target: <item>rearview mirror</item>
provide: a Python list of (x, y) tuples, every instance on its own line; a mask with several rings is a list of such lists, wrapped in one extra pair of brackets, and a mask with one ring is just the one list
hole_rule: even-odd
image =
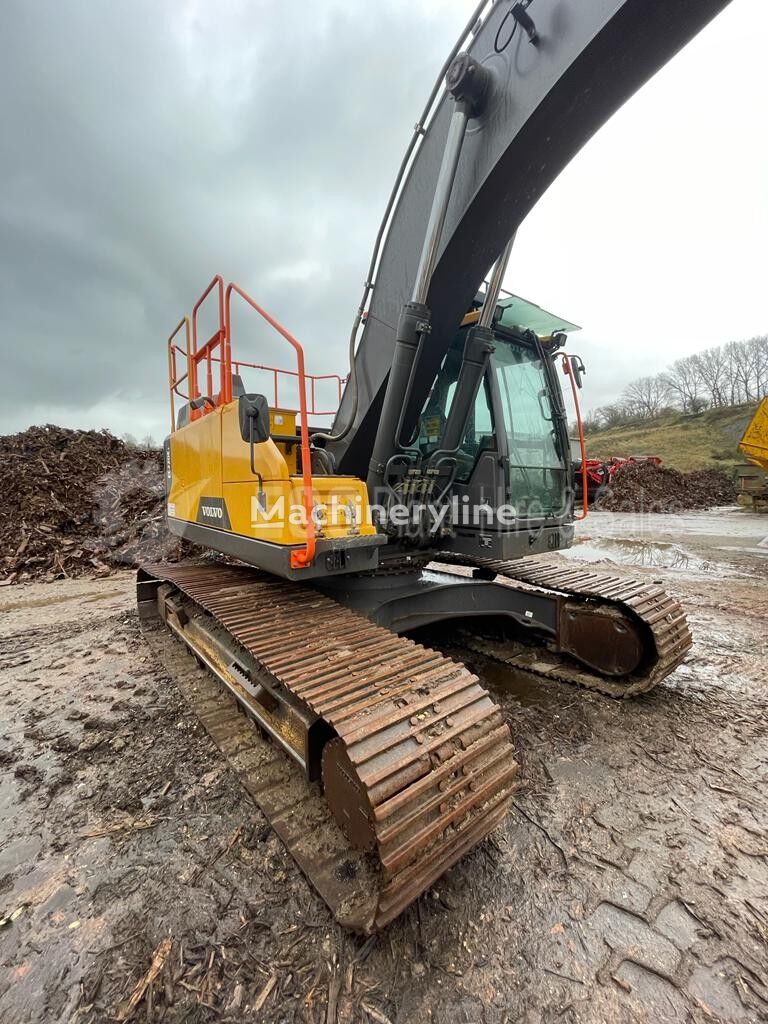
[(270, 436), (270, 423), (268, 402), (264, 395), (256, 394), (246, 394), (240, 396), (238, 402), (240, 431), (242, 439), (252, 445), (265, 442)]
[(577, 388), (581, 389), (583, 384), (583, 376), (586, 372), (584, 364), (581, 358), (575, 354), (569, 357), (572, 372)]

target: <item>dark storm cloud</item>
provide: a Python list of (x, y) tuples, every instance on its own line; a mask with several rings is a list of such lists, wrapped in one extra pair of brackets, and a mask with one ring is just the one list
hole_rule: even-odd
[[(0, 382), (0, 429), (18, 429), (47, 408), (72, 411), (127, 406), (161, 422), (165, 398), (164, 338), (215, 271), (243, 284), (305, 341), (313, 369), (344, 368), (346, 339), (381, 211), (407, 138), (437, 69), (467, 13), (461, 4), (430, 13), (414, 4), (287, 5), (279, 2), (230, 4), (19, 2), (4, 3), (0, 63), (3, 104), (3, 152), (0, 197), (0, 327), (4, 359)], [(279, 360), (280, 347), (262, 334), (258, 358)]]

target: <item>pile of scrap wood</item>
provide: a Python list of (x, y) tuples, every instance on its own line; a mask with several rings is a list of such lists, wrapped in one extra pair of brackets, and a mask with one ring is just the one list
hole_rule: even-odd
[(621, 466), (612, 479), (608, 489), (597, 501), (595, 507), (611, 511), (640, 512), (675, 512), (735, 504), (736, 498), (736, 488), (732, 478), (719, 469), (705, 469), (684, 473), (649, 462), (628, 462)]
[(106, 431), (79, 431), (49, 425), (32, 427), (16, 435), (0, 436), (0, 464), (2, 468), (3, 501), (0, 505), (0, 584), (109, 573), (114, 566), (131, 566), (142, 560), (177, 560), (181, 555), (181, 543), (166, 531), (164, 519), (164, 490), (161, 452), (129, 446)]

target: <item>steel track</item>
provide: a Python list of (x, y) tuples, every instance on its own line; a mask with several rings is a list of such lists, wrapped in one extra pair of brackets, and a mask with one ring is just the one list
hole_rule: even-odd
[[(358, 797), (358, 807), (345, 804), (346, 813), (364, 815), (370, 829), (372, 849), (357, 855), (349, 844), (332, 843), (335, 853), (319, 860), (308, 849), (314, 824), (309, 820), (303, 838), (301, 825), (292, 824), (289, 848), (340, 921), (362, 932), (376, 931), (393, 919), (503, 820), (512, 796), (517, 768), (508, 729), (501, 712), (467, 667), (377, 625), (310, 589), (249, 568), (209, 565), (147, 567), (140, 570), (141, 579), (169, 583), (219, 624), (259, 664), (273, 692), (286, 691), (327, 724), (336, 736), (323, 751), (335, 750), (334, 763), (353, 777), (348, 788)], [(287, 810), (267, 785), (253, 795), (280, 834)], [(204, 723), (225, 754), (232, 743), (227, 730), (218, 716)], [(187, 641), (193, 652), (215, 670), (206, 653)], [(367, 878), (368, 892), (361, 891), (361, 878)], [(344, 832), (355, 836), (355, 823)], [(240, 701), (253, 713), (245, 696)]]
[(567, 655), (509, 640), (463, 639), (462, 644), (485, 655), (545, 678), (579, 685), (615, 697), (630, 697), (650, 691), (682, 663), (693, 643), (684, 611), (680, 603), (657, 584), (536, 561), (507, 561), (471, 558), (441, 553), (435, 562), (484, 570), (501, 582), (520, 583), (537, 590), (565, 595), (615, 609), (641, 623), (647, 640), (647, 654), (640, 669), (625, 679), (610, 679), (585, 669)]

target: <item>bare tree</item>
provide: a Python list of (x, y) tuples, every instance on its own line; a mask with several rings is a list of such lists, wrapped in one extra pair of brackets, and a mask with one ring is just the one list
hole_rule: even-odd
[(708, 349), (693, 357), (702, 386), (711, 406), (720, 407), (728, 404), (728, 361), (722, 345)]
[[(600, 410), (596, 408), (587, 412), (583, 419), (583, 427), (586, 432), (593, 432), (600, 429), (602, 425), (602, 420), (600, 414)], [(577, 436), (578, 432), (577, 425), (573, 424), (570, 428), (571, 436)]]
[(754, 347), (755, 354), (756, 376), (756, 388), (758, 397), (762, 397), (768, 394), (768, 335), (757, 336), (750, 340), (750, 344)]
[(731, 341), (725, 347), (725, 351), (728, 358), (731, 380), (732, 404), (751, 401), (756, 397), (755, 390), (755, 352), (748, 341)]
[(626, 422), (627, 416), (627, 410), (618, 402), (603, 406), (596, 410), (602, 424), (606, 428), (621, 425)]
[(625, 390), (622, 397), (622, 403), (627, 410), (642, 418), (651, 418), (657, 415), (664, 406), (669, 396), (669, 388), (664, 378), (660, 375), (642, 377), (630, 383)]
[(701, 397), (702, 382), (696, 357), (688, 356), (675, 361), (663, 377), (669, 392), (673, 393), (677, 398), (684, 412), (694, 411), (698, 405)]
[(698, 413), (708, 406), (720, 407), (754, 401), (768, 394), (768, 335), (760, 335), (746, 340), (729, 342), (677, 360), (662, 374), (638, 378), (628, 384), (618, 401), (593, 409), (588, 418), (588, 429), (594, 430), (626, 425), (634, 420), (654, 418), (673, 402), (685, 413)]

